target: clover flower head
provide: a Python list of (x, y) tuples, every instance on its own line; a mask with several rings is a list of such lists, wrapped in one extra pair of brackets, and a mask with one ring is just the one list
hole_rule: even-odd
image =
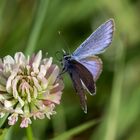
[(8, 55), (6, 56), (2, 59), (0, 59), (0, 118), (4, 117), (6, 113), (9, 113), (8, 122), (9, 125), (13, 125), (17, 122), (19, 117), (21, 118), (21, 122), (20, 127), (28, 127), (28, 125), (32, 123), (31, 118), (36, 119), (43, 119), (46, 117), (50, 119), (51, 115), (55, 114), (56, 112), (54, 110), (56, 105), (60, 103), (63, 87), (63, 83), (61, 79), (59, 77), (59, 69), (57, 65), (53, 64), (52, 63), (52, 57), (50, 58), (46, 58), (42, 59), (42, 51), (40, 51), (35, 55), (30, 56), (32, 57), (25, 57), (23, 53), (22, 52), (18, 52), (12, 57)]

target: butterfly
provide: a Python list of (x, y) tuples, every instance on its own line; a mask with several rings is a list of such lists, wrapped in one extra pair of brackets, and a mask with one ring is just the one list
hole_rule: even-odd
[(111, 44), (113, 36), (114, 28), (114, 20), (112, 19), (110, 19), (104, 23), (95, 30), (79, 47), (71, 54), (66, 53), (63, 49), (63, 57), (62, 64), (63, 66), (62, 73), (68, 72), (68, 73), (70, 76), (74, 87), (76, 92), (80, 99), (80, 102), (81, 106), (85, 113), (87, 113), (87, 107), (86, 100), (85, 89), (91, 95), (97, 94), (96, 93), (96, 82), (100, 75), (102, 71), (102, 63), (101, 59), (97, 56), (95, 55), (103, 53), (110, 44)]

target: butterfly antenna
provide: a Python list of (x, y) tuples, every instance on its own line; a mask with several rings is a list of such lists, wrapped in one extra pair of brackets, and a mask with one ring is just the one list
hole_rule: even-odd
[[(67, 48), (69, 54), (71, 54), (68, 43), (67, 42), (63, 36), (61, 32), (62, 31), (58, 31), (58, 33), (62, 41), (63, 41)], [(67, 53), (63, 50), (62, 50), (65, 55)]]

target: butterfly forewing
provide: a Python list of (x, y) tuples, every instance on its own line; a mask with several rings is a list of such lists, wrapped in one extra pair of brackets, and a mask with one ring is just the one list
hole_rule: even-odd
[(111, 44), (113, 35), (114, 27), (114, 21), (111, 19), (109, 20), (103, 24), (98, 28), (97, 27), (96, 31), (91, 34), (74, 52), (72, 56), (78, 59), (80, 59), (90, 56), (97, 54), (100, 54), (101, 53)]

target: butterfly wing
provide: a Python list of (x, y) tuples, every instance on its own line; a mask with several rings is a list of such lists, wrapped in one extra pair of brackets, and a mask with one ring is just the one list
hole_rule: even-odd
[(93, 77), (94, 81), (96, 81), (99, 77), (102, 71), (102, 62), (100, 58), (96, 56), (90, 56), (92, 57), (87, 57), (83, 59), (80, 60), (80, 63), (88, 69), (91, 73)]
[(82, 83), (90, 94), (93, 95), (96, 93), (95, 88), (96, 87), (95, 84), (92, 74), (86, 67), (79, 62), (75, 60), (74, 60), (71, 62), (73, 66), (75, 71), (79, 76), (82, 82)]
[(82, 84), (82, 83), (79, 76), (74, 69), (71, 69), (69, 72), (71, 78), (73, 83), (74, 89), (75, 87), (76, 92), (78, 95), (80, 99), (80, 102), (81, 106), (85, 113), (87, 113), (87, 109), (86, 98)]
[(75, 60), (71, 60), (69, 63), (69, 66), (68, 71), (72, 80), (74, 88), (75, 88), (76, 92), (80, 98), (80, 100), (81, 106), (85, 113), (87, 112), (86, 97), (85, 95), (83, 85), (91, 95), (94, 95), (96, 91), (96, 89), (94, 88), (96, 88), (94, 80), (91, 72), (84, 66), (79, 62)]
[(80, 59), (90, 56), (97, 54), (99, 54), (105, 51), (106, 48), (111, 44), (113, 35), (114, 27), (114, 23), (113, 19), (111, 19), (109, 20), (96, 29), (96, 31), (91, 34), (80, 46), (80, 47), (77, 48), (72, 55), (74, 57), (78, 59)]

